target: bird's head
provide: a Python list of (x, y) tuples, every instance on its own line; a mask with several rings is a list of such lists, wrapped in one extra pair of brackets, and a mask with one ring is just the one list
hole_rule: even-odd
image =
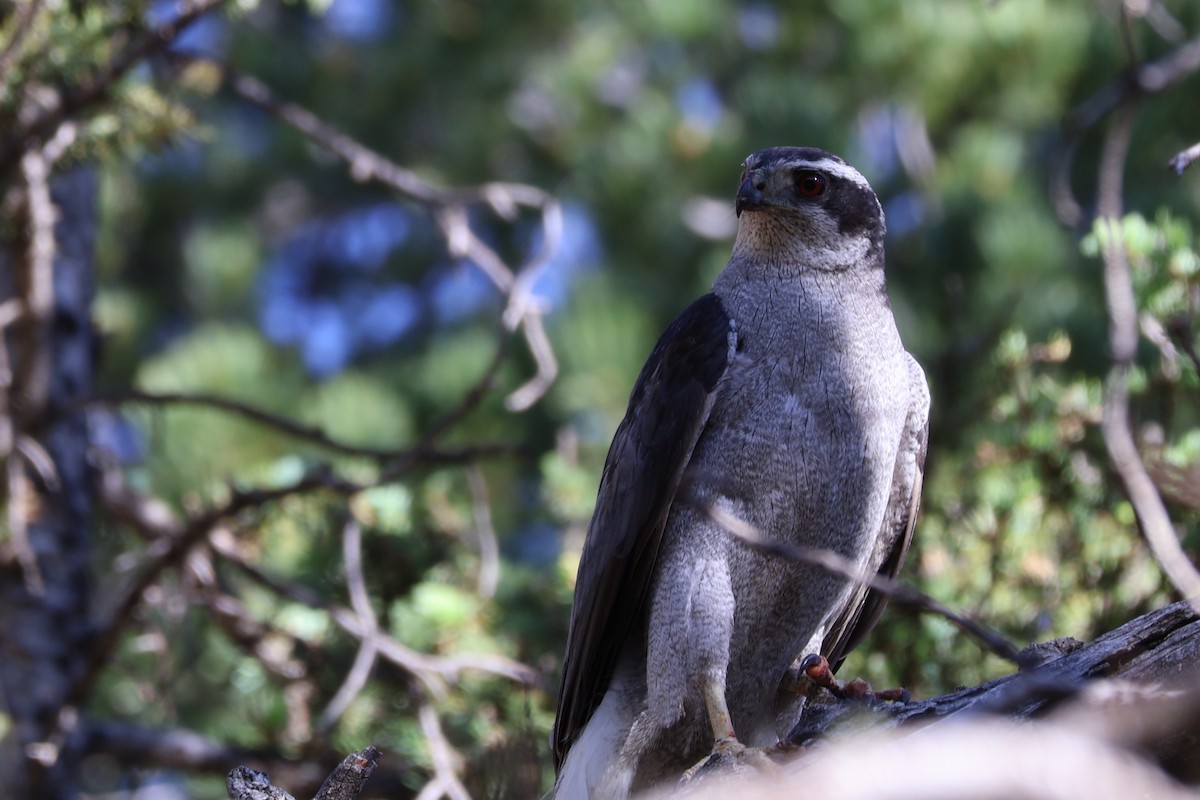
[(734, 255), (815, 269), (842, 270), (859, 266), (881, 266), (885, 230), (884, 215), (876, 195), (863, 175), (839, 157), (820, 149), (804, 147), (774, 147), (757, 152), (745, 159), (735, 205), (739, 223)]

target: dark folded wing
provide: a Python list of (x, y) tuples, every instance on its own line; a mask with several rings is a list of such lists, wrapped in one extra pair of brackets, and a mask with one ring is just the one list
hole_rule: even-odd
[(628, 410), (610, 446), (578, 571), (552, 744), (557, 772), (570, 747), (600, 703), (612, 677), (618, 655), (631, 634), (644, 632), (646, 603), (663, 531), (685, 468), (708, 417), (719, 380), (726, 370), (735, 343), (731, 323), (720, 300), (711, 293), (695, 301), (668, 327), (653, 350), (632, 391)]

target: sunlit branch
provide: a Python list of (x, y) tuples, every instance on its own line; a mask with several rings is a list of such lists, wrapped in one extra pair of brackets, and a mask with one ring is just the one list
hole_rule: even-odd
[[(1136, 109), (1132, 103), (1121, 107), (1113, 118), (1102, 151), (1097, 192), (1097, 208), (1107, 230), (1102, 249), (1106, 303), (1109, 318), (1112, 367), (1105, 382), (1103, 414), (1101, 428), (1110, 459), (1121, 480), (1151, 550), (1171, 583), (1200, 613), (1200, 575), (1183, 550), (1164, 504), (1144, 464), (1129, 424), (1129, 380), (1138, 344), (1137, 307), (1122, 228), (1123, 204), (1123, 177)], [(1200, 67), (1200, 48), (1198, 44), (1196, 64)]]
[[(177, 519), (163, 502), (136, 494), (118, 476), (111, 476), (102, 483), (104, 503), (119, 519), (142, 530), (153, 542), (148, 549), (153, 559), (122, 595), (88, 658), (88, 667), (69, 695), (75, 703), (86, 698), (136, 609), (145, 590), (206, 537), (213, 550), (259, 583), (284, 597), (328, 612), (336, 625), (375, 648), (380, 655), (416, 677), (432, 696), (441, 696), (463, 671), (487, 672), (528, 686), (536, 680), (536, 672), (523, 664), (500, 656), (444, 656), (419, 653), (368, 623), (361, 612), (325, 602), (306, 589), (273, 580), (244, 559), (230, 536), (216, 535), (219, 521), (245, 509), (249, 498), (262, 499), (269, 494), (273, 500), (321, 486), (319, 475), (306, 480), (313, 484), (299, 489), (303, 481), (273, 492), (245, 493), (231, 499), (224, 505), (185, 522)], [(353, 486), (358, 490), (369, 487), (343, 483), (330, 485), (336, 491)], [(358, 603), (370, 603), (356, 593)]]
[[(452, 257), (465, 259), (477, 266), (507, 300), (502, 320), (506, 332), (522, 329), (538, 370), (535, 375), (506, 399), (509, 410), (524, 411), (541, 398), (557, 374), (557, 364), (541, 324), (541, 310), (532, 299), (532, 288), (539, 273), (557, 251), (562, 235), (562, 213), (557, 200), (550, 194), (530, 185), (494, 182), (467, 189), (442, 189), (367, 147), (295, 103), (279, 100), (261, 80), (221, 67), (227, 84), (240, 97), (265, 111), (345, 161), (354, 180), (377, 181), (410, 200), (430, 207)], [(514, 222), (521, 206), (540, 212), (542, 232), (540, 247), (519, 270), (512, 269), (471, 227), (468, 206), (485, 205), (503, 219)]]
[(463, 758), (450, 744), (444, 734), (436, 710), (428, 702), (420, 704), (418, 719), (428, 747), (430, 757), (434, 770), (434, 775), (417, 796), (417, 800), (438, 800), (443, 797), (453, 800), (472, 800), (458, 776), (463, 767)]
[(471, 465), (466, 470), (467, 480), (472, 502), (473, 527), (480, 556), (480, 565), (477, 581), (477, 591), (483, 598), (493, 598), (498, 584), (500, 569), (499, 548), (491, 514), (490, 502), (487, 484), (481, 469), (476, 465)]
[(209, 543), (216, 552), (261, 586), (285, 598), (328, 612), (336, 625), (357, 638), (371, 637), (380, 655), (421, 680), (424, 689), (434, 696), (444, 695), (446, 684), (455, 682), (464, 671), (473, 671), (487, 673), (525, 685), (531, 685), (537, 680), (537, 672), (525, 665), (502, 656), (488, 655), (433, 655), (416, 652), (391, 636), (377, 630), (373, 632), (364, 626), (358, 614), (343, 606), (326, 602), (305, 587), (283, 582), (268, 575), (248, 561), (229, 538), (215, 537)]
[(1168, 163), (1168, 167), (1180, 175), (1195, 162), (1200, 159), (1200, 142), (1176, 154)]
[(361, 530), (357, 522), (350, 518), (345, 524), (342, 531), (343, 553), (343, 568), (347, 581), (348, 593), (352, 608), (358, 615), (360, 623), (371, 634), (361, 639), (355, 659), (342, 684), (326, 706), (317, 723), (318, 730), (328, 730), (333, 726), (366, 685), (377, 659), (376, 637), (378, 633), (378, 621), (366, 589), (366, 583), (362, 567)]

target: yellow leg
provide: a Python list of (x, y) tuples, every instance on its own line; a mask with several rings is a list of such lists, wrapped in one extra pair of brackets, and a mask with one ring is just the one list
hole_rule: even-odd
[(703, 687), (703, 696), (708, 717), (714, 736), (714, 745), (711, 753), (686, 771), (681, 778), (681, 783), (688, 783), (706, 766), (723, 758), (730, 758), (764, 770), (774, 770), (778, 767), (760, 748), (748, 748), (738, 740), (734, 729), (726, 700), (723, 686), (716, 681), (706, 680)]
[(734, 753), (745, 749), (738, 741), (735, 733), (725, 697), (724, 687), (715, 681), (706, 680), (703, 689), (704, 700), (707, 713), (714, 737), (713, 753)]

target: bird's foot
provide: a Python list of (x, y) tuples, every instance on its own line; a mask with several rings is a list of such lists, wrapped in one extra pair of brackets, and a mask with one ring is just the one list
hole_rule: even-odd
[(898, 688), (876, 691), (863, 679), (857, 678), (847, 682), (839, 680), (835, 677), (827, 658), (818, 654), (808, 654), (800, 661), (800, 670), (812, 683), (825, 688), (838, 698), (862, 700), (879, 700), (901, 702), (908, 702), (911, 697), (906, 689)]
[(777, 772), (779, 768), (763, 748), (746, 746), (734, 737), (721, 737), (715, 741), (712, 752), (686, 771), (680, 779), (679, 785), (687, 785), (703, 773), (714, 771), (731, 772), (735, 773), (752, 769), (770, 774)]

